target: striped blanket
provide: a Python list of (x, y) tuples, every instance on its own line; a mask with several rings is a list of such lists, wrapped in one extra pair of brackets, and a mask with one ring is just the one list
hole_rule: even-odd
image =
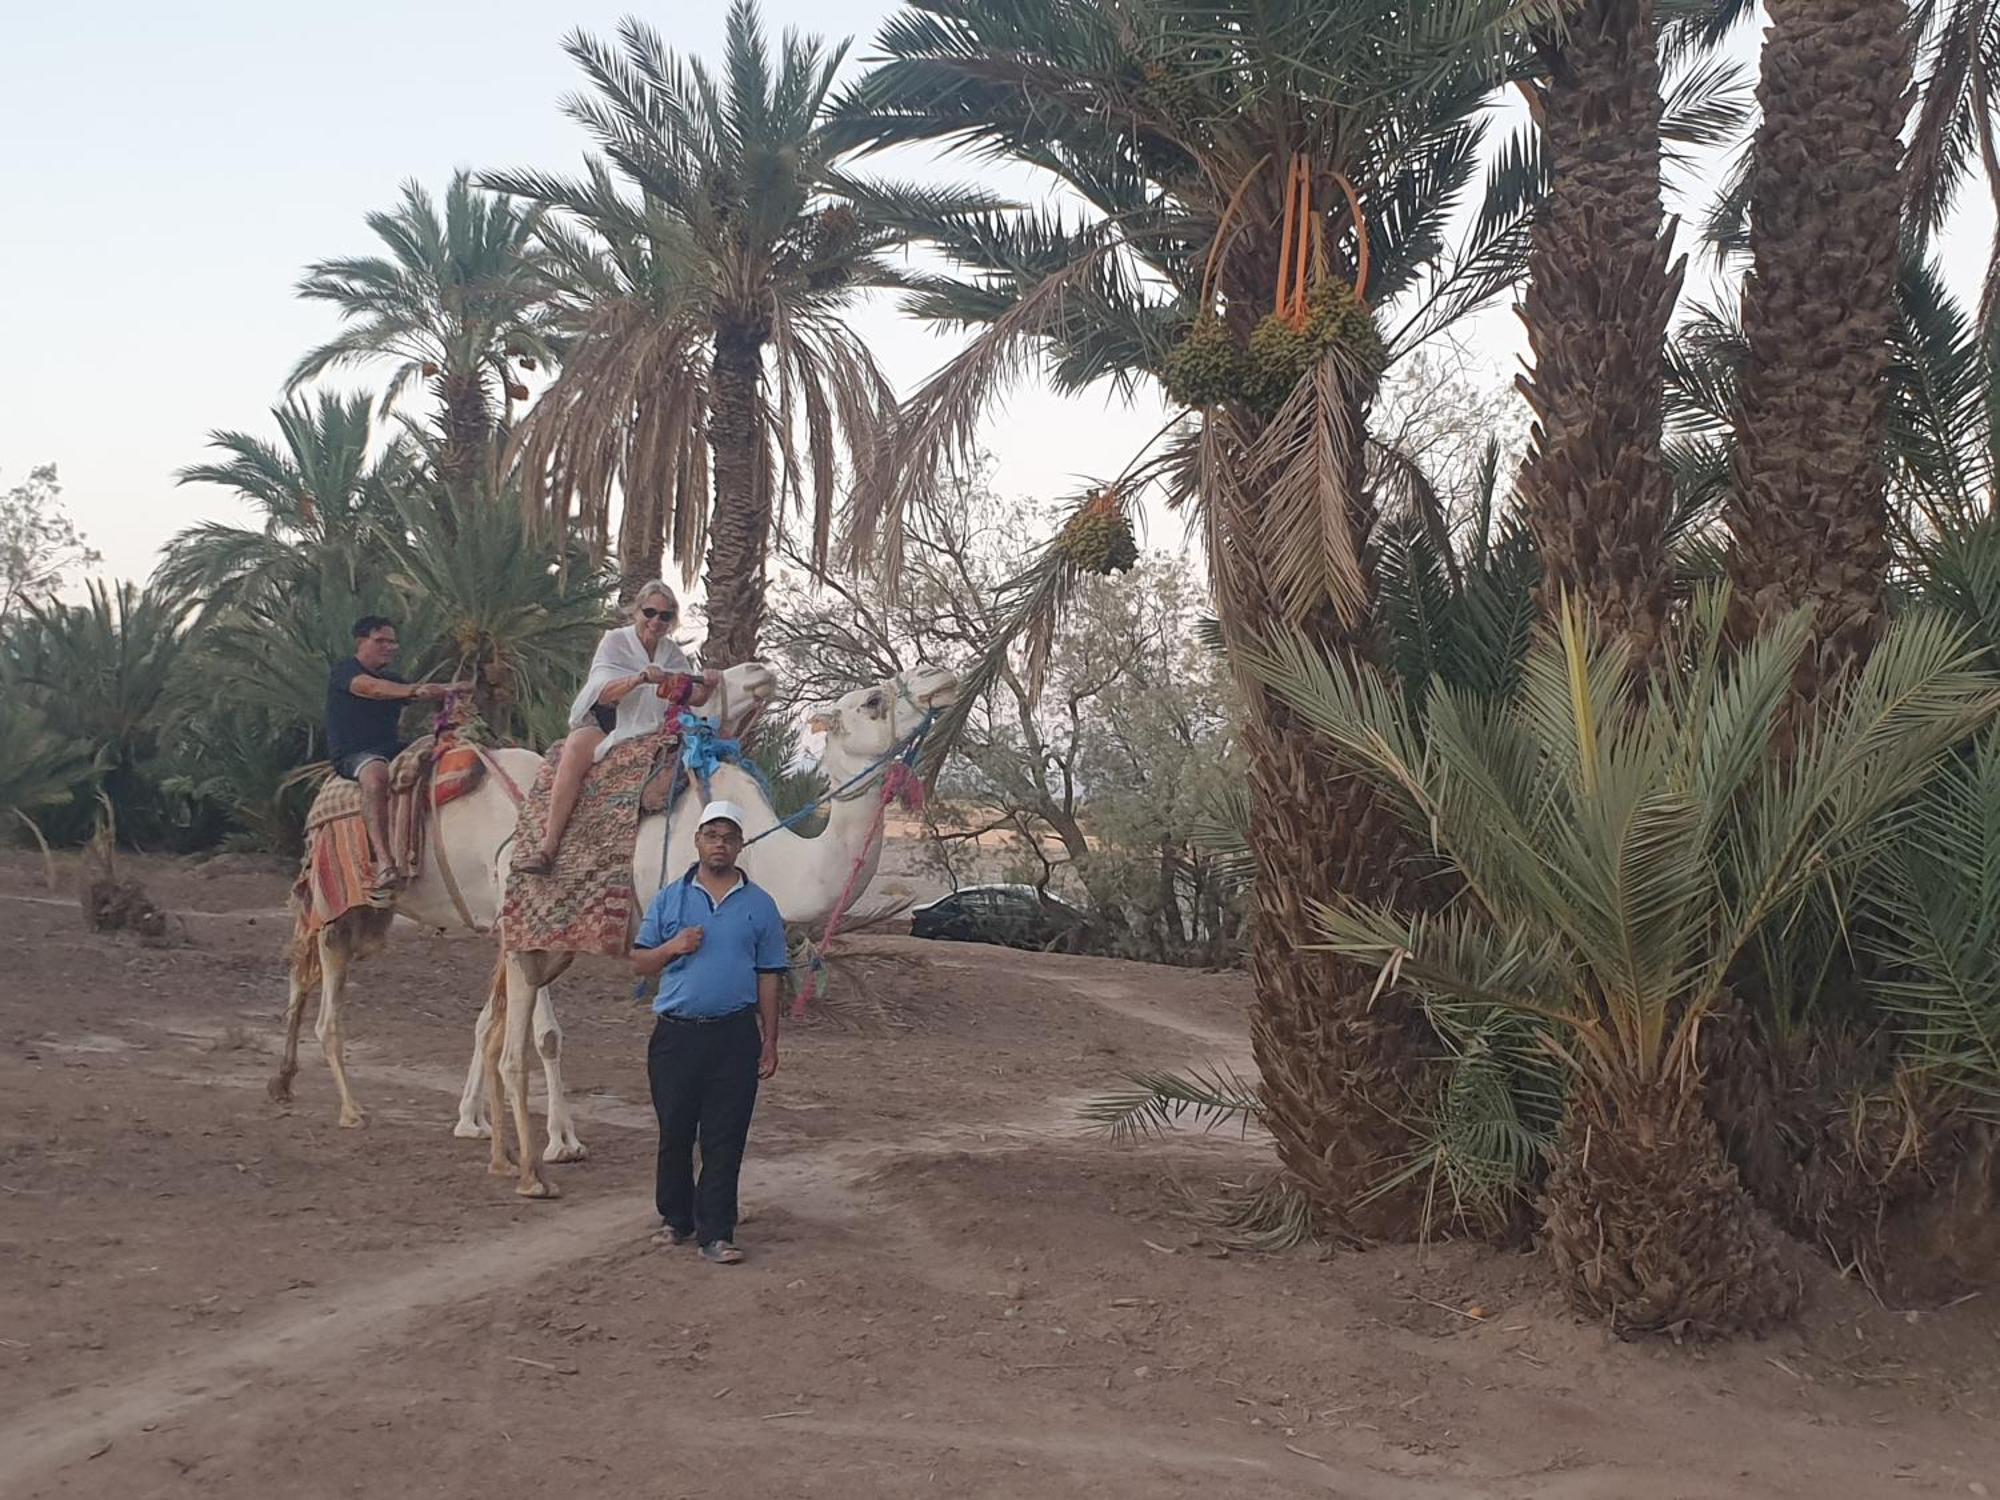
[(555, 774), (557, 757), (548, 757), (522, 805), (500, 919), (503, 942), (509, 950), (590, 953), (624, 957), (638, 921), (632, 874), (642, 793), (656, 766), (679, 755), (679, 735), (666, 732), (614, 745), (590, 772), (563, 838), (555, 868), (548, 876), (523, 875), (517, 867), (541, 842)]
[[(299, 936), (309, 937), (354, 909), (372, 906), (368, 896), (376, 875), (362, 810), (360, 785), (331, 775), (322, 785), (306, 818), (306, 847), (294, 889)], [(432, 798), (441, 806), (469, 793), (484, 779), (485, 765), (476, 749), (453, 734), (440, 739), (426, 735), (399, 754), (391, 768), (391, 829), (396, 830), (400, 861), (407, 870), (421, 864)]]

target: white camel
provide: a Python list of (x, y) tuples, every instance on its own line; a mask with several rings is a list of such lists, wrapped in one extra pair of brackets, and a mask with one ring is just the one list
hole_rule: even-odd
[[(783, 827), (755, 778), (737, 766), (721, 766), (708, 791), (714, 797), (738, 802), (749, 819), (741, 864), (748, 875), (772, 895), (787, 922), (810, 923), (826, 918), (849, 886), (858, 895), (873, 877), (882, 848), (873, 834), (880, 803), (879, 784), (892, 755), (928, 717), (955, 699), (959, 678), (949, 670), (920, 665), (874, 686), (850, 693), (812, 722), (827, 735), (820, 766), (832, 792), (826, 829), (808, 838)], [(527, 1084), (529, 1025), (542, 997), (576, 957), (572, 952), (506, 951), (500, 1038), (491, 1036), (495, 1016), (482, 1014), (483, 1035), (474, 1060), (483, 1071), (483, 1095), (498, 1100), (503, 1083), (520, 1149), (517, 1192), (528, 1197), (555, 1198), (559, 1190), (542, 1175), (530, 1146)], [(667, 813), (641, 818), (634, 862), (634, 887), (642, 904), (692, 864), (702, 796), (685, 793)], [(491, 1171), (500, 1175), (517, 1170), (506, 1154), (503, 1129), (491, 1124)], [(476, 1113), (460, 1123), (460, 1132), (488, 1130), (477, 1114), (479, 1096), (468, 1083), (468, 1098)]]
[[(268, 1090), (274, 1101), (290, 1100), (305, 1004), (316, 977), (321, 993), (315, 1031), (339, 1093), (341, 1127), (364, 1125), (366, 1115), (354, 1097), (345, 1068), (340, 1016), (351, 965), (380, 949), (397, 914), (429, 928), (490, 932), (498, 916), (519, 815), (516, 794), (525, 797), (541, 768), (544, 757), (522, 747), (490, 750), (487, 773), (471, 792), (439, 809), (426, 835), (417, 873), (397, 894), (393, 910), (357, 909), (330, 923), (292, 955), (283, 1057)], [(560, 1076), (561, 1034), (546, 992), (534, 1004), (534, 1035), (548, 1089), (548, 1160), (579, 1160), (585, 1152), (576, 1135)], [(777, 680), (764, 664), (746, 663), (726, 670), (722, 687), (699, 713), (725, 733), (731, 733), (771, 699)]]

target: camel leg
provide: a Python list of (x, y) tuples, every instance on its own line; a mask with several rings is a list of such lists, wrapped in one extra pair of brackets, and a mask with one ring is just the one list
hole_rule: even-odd
[[(531, 1144), (532, 1130), (528, 1093), (529, 1045), (542, 973), (541, 956), (509, 956), (506, 963), (507, 990), (504, 1033), (499, 1070), (513, 1122), (519, 1169), (516, 1190), (521, 1196), (546, 1199), (559, 1196), (559, 1190), (543, 1176)], [(495, 1139), (499, 1139), (500, 1127), (496, 1120)]]
[(494, 1027), (496, 1008), (496, 995), (490, 992), (476, 1022), (474, 1043), (459, 1107), (458, 1118), (453, 1130), (454, 1137), (470, 1139), (490, 1138), (493, 1134), (485, 1076), (487, 1044)]
[(501, 1079), (501, 1064), (506, 1032), (507, 997), (504, 976), (499, 991), (488, 1000), (493, 1012), (493, 1021), (488, 1027), (480, 1060), (483, 1091), (490, 1115), (490, 1131), (489, 1174), (497, 1176), (511, 1175), (515, 1170), (514, 1161), (507, 1151), (505, 1121), (497, 1112), (497, 1101), (504, 1099), (504, 1086)]
[(322, 972), (322, 997), (316, 1025), (316, 1032), (334, 1079), (341, 1101), (339, 1123), (342, 1128), (354, 1128), (365, 1124), (365, 1117), (350, 1088), (344, 1065), (344, 1047), (340, 1027), (340, 1009), (350, 956), (347, 947), (335, 928), (322, 929), (319, 939), (319, 949)]
[(580, 1161), (587, 1157), (587, 1149), (577, 1136), (573, 1116), (568, 1104), (560, 1072), (562, 1033), (553, 1008), (550, 988), (546, 984), (537, 991), (533, 1025), (534, 1041), (542, 1061), (547, 1097), (547, 1143), (543, 1159), (550, 1163)]
[(306, 1000), (310, 990), (310, 965), (302, 956), (294, 959), (290, 971), (283, 1051), (278, 1071), (267, 1086), (267, 1094), (274, 1102), (287, 1103), (292, 1099), (292, 1082), (297, 1073), (299, 1040)]

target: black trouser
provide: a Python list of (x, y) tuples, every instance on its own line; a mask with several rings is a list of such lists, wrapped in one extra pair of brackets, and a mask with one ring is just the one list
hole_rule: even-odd
[[(733, 1239), (737, 1219), (739, 1174), (757, 1091), (761, 1035), (754, 1005), (716, 1021), (698, 1022), (659, 1017), (648, 1047), (649, 1088), (661, 1131), (656, 1172), (656, 1204), (662, 1221), (680, 1232), (694, 1231), (699, 1243)], [(692, 1154), (698, 1140), (702, 1155), (699, 1187), (694, 1180)]]

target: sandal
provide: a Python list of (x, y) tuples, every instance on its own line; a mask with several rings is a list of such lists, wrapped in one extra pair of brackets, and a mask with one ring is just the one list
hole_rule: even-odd
[(730, 1242), (726, 1240), (715, 1240), (701, 1246), (699, 1253), (704, 1260), (714, 1264), (736, 1264), (744, 1261), (744, 1253)]
[(555, 866), (555, 859), (543, 851), (536, 850), (520, 861), (515, 867), (516, 873), (532, 876), (546, 876), (552, 874)]

